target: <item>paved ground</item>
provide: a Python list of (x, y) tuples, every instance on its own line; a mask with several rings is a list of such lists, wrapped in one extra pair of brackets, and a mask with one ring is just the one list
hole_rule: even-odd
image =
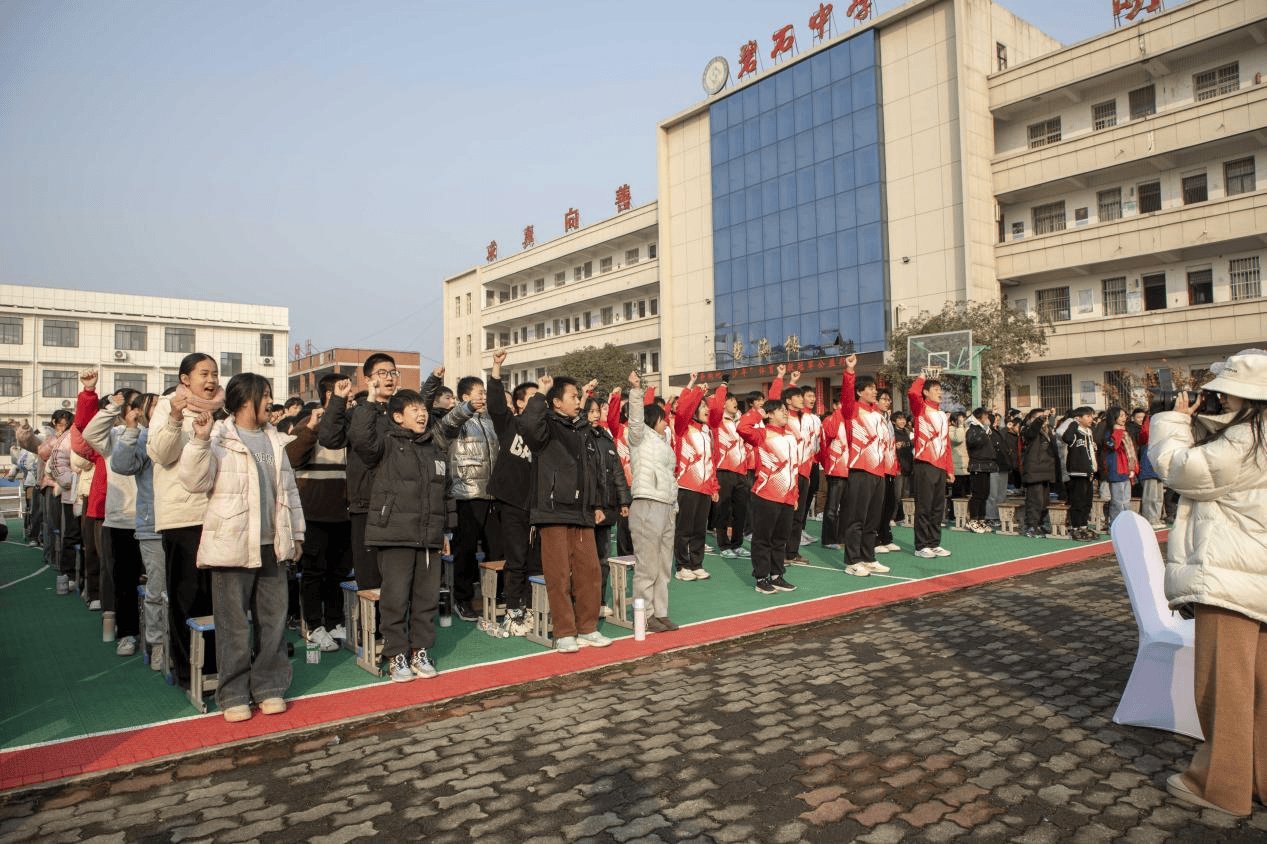
[(1164, 793), (1164, 778), (1189, 758), (1196, 742), (1166, 733), (1114, 725), (1110, 718), (1134, 657), (1136, 630), (1112, 559), (1022, 577), (922, 601), (861, 612), (833, 621), (659, 657), (409, 712), (0, 798), (0, 841), (349, 841), (360, 838), (438, 842), (479, 840), (628, 842), (971, 841), (1267, 841), (1267, 810), (1239, 822), (1188, 809)]

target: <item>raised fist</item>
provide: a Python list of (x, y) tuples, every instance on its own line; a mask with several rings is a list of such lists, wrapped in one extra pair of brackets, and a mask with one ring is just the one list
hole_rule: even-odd
[(79, 378), (85, 391), (93, 391), (98, 381), (98, 371), (95, 369), (88, 369), (81, 372)]

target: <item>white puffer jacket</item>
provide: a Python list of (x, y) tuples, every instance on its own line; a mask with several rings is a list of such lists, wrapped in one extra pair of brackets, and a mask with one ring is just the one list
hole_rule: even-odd
[(628, 406), (630, 410), (627, 430), (632, 478), (632, 499), (648, 499), (672, 505), (676, 511), (678, 485), (675, 472), (676, 458), (672, 447), (665, 436), (659, 435), (646, 427), (642, 414), (643, 408), (643, 390), (639, 388), (630, 389)]
[(153, 463), (153, 474), (155, 517), (155, 530), (159, 531), (202, 524), (207, 506), (207, 494), (187, 491), (182, 485), (178, 476), (178, 468), (184, 446), (192, 438), (193, 430), (192, 424), (198, 413), (186, 408), (180, 421), (176, 422), (171, 415), (170, 395), (157, 400), (149, 422), (146, 449)]
[[(190, 492), (210, 494), (206, 509), (197, 562), (199, 568), (232, 567), (257, 568), (261, 567), (261, 493), (259, 475), (254, 459), (240, 438), (231, 419), (215, 422), (208, 442), (193, 436), (185, 446), (178, 465), (180, 482)], [(272, 447), (276, 496), (274, 504), (274, 549), (278, 562), (295, 558), (294, 542), (303, 540), (306, 526), (294, 474), (283, 447), (289, 439), (270, 426), (265, 429)]]
[[(1164, 590), (1172, 610), (1193, 603), (1221, 606), (1267, 624), (1267, 453), (1254, 454), (1252, 432), (1248, 425), (1238, 425), (1212, 441), (1196, 447), (1189, 417), (1179, 412), (1165, 412), (1152, 417), (1149, 450), (1152, 463), (1165, 485), (1181, 494), (1176, 521), (1169, 538)], [(1230, 420), (1230, 414), (1218, 417), (1198, 417), (1197, 422), (1215, 431)]]

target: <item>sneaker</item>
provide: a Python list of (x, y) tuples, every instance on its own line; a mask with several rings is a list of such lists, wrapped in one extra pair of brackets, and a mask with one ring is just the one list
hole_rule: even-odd
[(101, 611), (101, 604), (100, 600), (93, 600), (88, 603), (88, 609), (91, 611)]
[(262, 714), (269, 715), (274, 715), (284, 713), (287, 708), (287, 704), (283, 697), (273, 697), (264, 699), (260, 704), (260, 710)]
[(611, 608), (604, 604), (600, 605), (600, 609), (599, 614), (600, 618), (606, 618), (612, 616), (613, 613)]
[(389, 663), (389, 673), (390, 679), (394, 682), (409, 682), (416, 678), (410, 666), (410, 660), (406, 653), (397, 654), (390, 658)]
[(705, 580), (710, 579), (711, 575), (704, 568), (701, 568), (692, 570), (695, 580)]
[(835, 550), (840, 550), (841, 546), (838, 544), (831, 543), (829, 544), (825, 544), (822, 546), (824, 549)]
[(659, 618), (653, 616), (646, 619), (646, 632), (651, 633), (656, 633), (667, 632), (667, 628), (662, 624)]
[(320, 626), (311, 631), (307, 638), (307, 642), (317, 645), (320, 651), (325, 652), (330, 652), (337, 651), (340, 647), (326, 630), (324, 626)]
[(874, 551), (876, 554), (883, 553), (890, 553), (891, 551), (889, 545), (885, 544), (886, 545), (879, 545), (875, 546)]
[(785, 592), (795, 591), (796, 586), (787, 581), (780, 575), (771, 579), (771, 584), (776, 591)]
[(31, 540), (27, 542), (27, 546), (33, 548), (39, 547), (39, 543), (35, 540)]
[(687, 569), (678, 569), (674, 576), (678, 581), (692, 581), (696, 579), (695, 570)]
[(784, 561), (789, 565), (807, 565), (811, 562), (802, 555), (798, 554)]
[(943, 547), (938, 546), (930, 550), (938, 557), (948, 557), (953, 553)]
[(936, 557), (937, 555), (933, 549), (929, 548), (922, 548), (924, 549), (919, 549), (914, 552), (914, 556), (926, 559), (931, 559)]
[(612, 644), (612, 640), (606, 637), (597, 631), (579, 635), (575, 638), (579, 646), (598, 647), (606, 647)]
[(1164, 530), (1169, 526), (1164, 522), (1159, 522), (1150, 525), (1150, 528), (1154, 530)]
[(242, 722), (248, 720), (252, 717), (251, 707), (247, 705), (231, 706), (223, 710), (223, 716), (226, 721), (232, 723)]
[(410, 668), (415, 675), (422, 678), (429, 678), (437, 676), (438, 672), (434, 661), (428, 654), (425, 648), (421, 648), (416, 650), (410, 663)]
[(989, 525), (984, 522), (979, 520), (972, 529), (974, 533), (983, 534), (988, 533), (992, 530)]
[(850, 575), (862, 577), (868, 576), (871, 572), (865, 563), (856, 563), (846, 567), (845, 572)]
[(467, 602), (455, 602), (454, 612), (462, 621), (469, 622), (475, 622), (479, 620), (481, 616), (473, 610)]
[(503, 624), (510, 637), (523, 637), (527, 635), (531, 628), (525, 609), (507, 610)]
[(900, 546), (895, 543), (891, 542), (884, 546), (888, 552), (898, 552), (902, 550)]
[(805, 531), (801, 531), (800, 545), (812, 544), (817, 541), (811, 534)]
[(135, 636), (124, 636), (117, 641), (116, 648), (116, 655), (122, 657), (126, 657), (134, 655), (137, 649), (137, 640)]
[(651, 620), (657, 623), (660, 630), (660, 632), (669, 632), (679, 630), (679, 626), (672, 621), (667, 617), (653, 617)]
[(299, 631), (301, 627), (300, 620), (297, 616), (288, 616), (286, 624), (286, 629), (292, 631)]
[(346, 640), (348, 637), (346, 630), (343, 624), (339, 624), (329, 630), (329, 635), (332, 639), (339, 640)]
[(774, 594), (778, 591), (774, 586), (770, 578), (761, 578), (756, 581), (755, 591), (761, 594), (769, 595)]
[(886, 573), (890, 571), (890, 567), (875, 561), (863, 563), (871, 573)]
[(720, 556), (724, 558), (731, 559), (736, 558), (736, 554), (734, 550), (728, 548), (721, 552)]
[(1040, 538), (1041, 535), (1033, 528), (1026, 528), (1023, 534), (1024, 537), (1029, 538)]
[(555, 647), (558, 652), (563, 653), (576, 653), (579, 649), (577, 637), (561, 637), (555, 641)]
[(742, 558), (750, 558), (751, 556), (750, 552), (746, 549), (742, 547), (737, 547), (739, 548), (734, 549), (735, 555)]
[(1211, 810), (1233, 817), (1248, 817), (1248, 815), (1237, 815), (1195, 794), (1182, 780), (1182, 774), (1177, 773), (1170, 776), (1166, 781), (1167, 791), (1172, 795), (1184, 802), (1194, 806)]

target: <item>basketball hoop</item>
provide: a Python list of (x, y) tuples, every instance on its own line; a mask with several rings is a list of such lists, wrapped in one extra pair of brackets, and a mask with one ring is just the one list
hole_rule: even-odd
[(943, 367), (938, 365), (931, 365), (924, 367), (923, 374), (926, 380), (940, 380), (943, 369)]

